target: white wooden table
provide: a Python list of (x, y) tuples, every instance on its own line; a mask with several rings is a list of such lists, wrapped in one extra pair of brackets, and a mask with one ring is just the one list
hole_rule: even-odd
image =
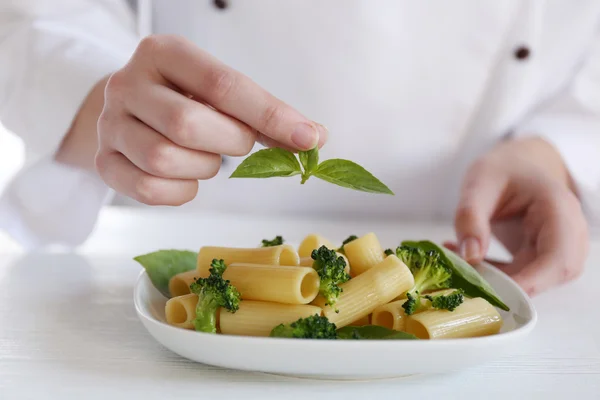
[[(295, 221), (277, 218), (259, 219), (225, 216), (166, 214), (162, 211), (122, 211), (109, 209), (103, 214), (97, 232), (77, 254), (22, 254), (14, 247), (0, 256), (0, 399), (107, 399), (112, 398), (169, 399), (173, 398), (216, 399), (238, 398), (251, 399), (326, 398), (330, 399), (447, 398), (600, 399), (600, 310), (599, 305), (600, 265), (600, 240), (595, 239), (586, 271), (582, 279), (534, 298), (540, 319), (533, 333), (515, 352), (481, 367), (452, 374), (365, 382), (313, 381), (221, 369), (193, 363), (174, 355), (156, 343), (137, 319), (132, 302), (132, 286), (141, 268), (130, 260), (133, 255), (162, 248), (197, 248), (204, 243), (254, 245), (263, 238), (281, 234), (292, 243), (308, 232), (319, 231), (335, 240), (351, 233), (361, 234), (373, 229), (388, 247), (406, 237), (442, 240), (451, 237), (452, 228), (429, 225), (408, 225), (390, 222), (335, 222)], [(7, 242), (0, 240), (0, 249), (8, 249)]]

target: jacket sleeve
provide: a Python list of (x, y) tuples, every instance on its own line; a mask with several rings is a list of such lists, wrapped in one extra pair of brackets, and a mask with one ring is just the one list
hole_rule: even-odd
[(546, 102), (526, 118), (515, 130), (515, 135), (520, 137), (535, 135), (543, 138), (553, 145), (561, 155), (575, 184), (585, 212), (593, 230), (600, 229), (600, 25), (590, 43), (589, 51), (583, 57), (571, 79)]
[(0, 0), (0, 120), (7, 129), (22, 139), (26, 154), (25, 165), (4, 191), (0, 200), (0, 227), (28, 249), (53, 244), (75, 246), (83, 242), (92, 230), (100, 208), (110, 194), (108, 189), (95, 174), (54, 163), (54, 156), (86, 96), (97, 82), (126, 63), (138, 42), (134, 15), (124, 0)]

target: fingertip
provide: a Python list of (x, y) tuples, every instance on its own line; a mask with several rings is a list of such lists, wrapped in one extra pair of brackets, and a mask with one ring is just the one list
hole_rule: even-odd
[(328, 128), (321, 124), (317, 124), (317, 129), (319, 134), (318, 145), (318, 149), (322, 148), (327, 141), (329, 132)]
[(293, 131), (291, 136), (291, 140), (296, 147), (300, 150), (309, 150), (313, 148), (318, 144), (319, 140), (319, 130), (316, 124), (302, 123), (297, 124)]
[(473, 237), (467, 237), (461, 241), (460, 248), (460, 254), (468, 263), (473, 264), (480, 263), (484, 257), (482, 249), (481, 241), (477, 238)]

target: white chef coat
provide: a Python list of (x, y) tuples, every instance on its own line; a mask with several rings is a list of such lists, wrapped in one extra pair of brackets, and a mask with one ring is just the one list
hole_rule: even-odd
[(278, 214), (292, 213), (333, 214), (372, 218), (452, 218), (461, 179), (469, 163), (505, 136), (540, 135), (553, 143), (562, 155), (576, 183), (590, 222), (599, 220), (600, 195), (600, 2), (595, 0), (508, 0), (500, 2), (470, 0), (444, 1), (352, 0), (227, 0), (228, 8), (220, 9), (213, 0), (140, 0), (132, 9), (122, 0), (0, 0), (0, 121), (25, 141), (28, 163), (7, 188), (0, 202), (0, 225), (24, 245), (33, 247), (54, 243), (77, 245), (84, 240), (93, 228), (99, 210), (113, 195), (96, 175), (57, 164), (51, 160), (87, 92), (102, 77), (126, 63), (140, 37), (152, 32), (183, 34), (214, 55), (245, 74), (308, 117), (329, 127), (329, 141), (321, 152), (321, 158), (347, 158), (364, 166), (396, 192), (394, 196), (368, 194), (341, 188), (312, 178), (303, 186), (296, 178), (252, 179), (227, 179), (242, 158), (227, 158), (218, 177), (201, 183), (198, 198), (184, 207), (224, 211)]

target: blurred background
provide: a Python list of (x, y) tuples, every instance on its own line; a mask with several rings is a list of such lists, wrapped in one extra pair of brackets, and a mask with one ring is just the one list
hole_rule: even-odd
[[(24, 147), (20, 139), (15, 135), (6, 130), (0, 122), (0, 194), (2, 193), (5, 187), (9, 182), (12, 177), (17, 172), (24, 162)], [(0, 243), (2, 244), (0, 250), (5, 251), (16, 249), (18, 248), (17, 244), (12, 241), (8, 235), (1, 230), (0, 231)]]

